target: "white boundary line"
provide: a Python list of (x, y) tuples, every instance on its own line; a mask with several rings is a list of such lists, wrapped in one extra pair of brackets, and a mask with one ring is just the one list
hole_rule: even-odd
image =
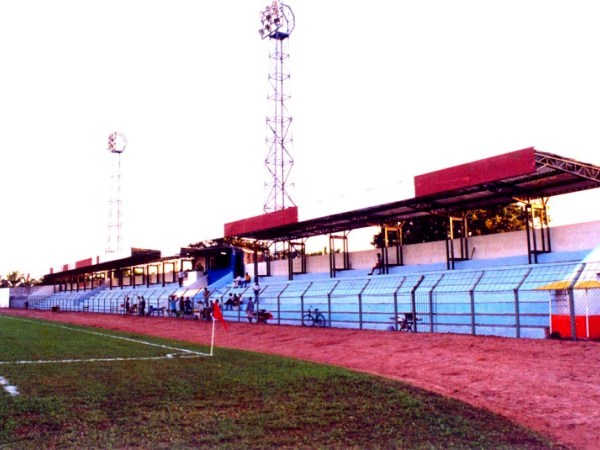
[[(126, 358), (124, 357), (108, 358), (73, 359), (53, 360), (28, 360), (6, 361), (0, 361), (0, 365), (25, 364), (44, 364), (65, 363), (88, 362), (99, 362), (122, 361), (133, 361), (152, 360), (171, 359), (179, 354), (168, 354), (164, 356), (150, 357), (134, 357)], [(182, 358), (196, 358), (202, 356), (208, 356), (210, 355), (199, 354), (191, 355), (179, 356)]]
[(114, 358), (67, 359), (63, 360), (38, 360), (29, 361), (25, 360), (17, 361), (0, 361), (0, 365), (21, 364), (37, 364), (60, 363), (89, 362), (127, 361), (150, 360), (170, 359), (177, 356), (189, 358), (207, 356), (213, 355), (186, 349), (178, 348), (160, 344), (153, 343), (141, 340), (112, 335), (50, 323), (36, 321), (8, 316), (0, 316), (4, 318), (30, 323), (37, 325), (50, 326), (99, 336), (128, 341), (145, 345), (152, 346), (184, 353), (169, 353), (165, 356), (151, 357), (136, 357), (126, 358), (122, 357)]

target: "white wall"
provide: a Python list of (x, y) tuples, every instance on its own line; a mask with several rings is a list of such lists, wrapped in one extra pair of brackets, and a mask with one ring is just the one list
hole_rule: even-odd
[[(526, 230), (492, 235), (469, 237), (469, 251), (473, 252), (473, 260), (493, 259), (520, 256), (527, 256), (527, 237)], [(600, 245), (600, 221), (590, 222), (549, 228), (552, 252), (566, 252), (586, 250), (591, 250)], [(446, 263), (446, 252), (445, 241), (408, 245), (403, 247), (404, 264), (409, 266), (423, 264)], [(354, 252), (350, 253), (350, 265), (352, 269), (369, 269), (373, 266), (378, 250), (374, 249)], [(307, 256), (307, 272), (312, 273), (329, 271), (329, 255)], [(288, 276), (288, 260), (280, 260), (271, 262), (271, 274), (275, 276)], [(388, 253), (391, 263), (395, 262), (395, 248), (389, 248)], [(342, 267), (342, 254), (337, 254), (336, 259), (336, 267)], [(261, 267), (258, 272), (265, 273), (265, 268)], [(459, 249), (458, 240), (455, 245), (455, 249)]]
[(11, 288), (0, 288), (0, 308), (7, 308), (9, 307), (10, 289)]

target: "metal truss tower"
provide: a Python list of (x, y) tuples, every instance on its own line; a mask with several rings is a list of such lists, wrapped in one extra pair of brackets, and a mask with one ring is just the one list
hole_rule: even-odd
[(114, 132), (109, 135), (108, 142), (108, 149), (111, 160), (109, 192), (108, 217), (107, 224), (107, 239), (106, 254), (120, 252), (122, 249), (122, 186), (121, 163), (121, 155), (125, 149), (127, 143), (124, 133)]
[(269, 77), (268, 108), (271, 112), (266, 117), (267, 133), (266, 142), (267, 148), (265, 160), (266, 171), (264, 212), (272, 212), (295, 206), (290, 191), (294, 186), (290, 178), (291, 170), (294, 163), (291, 153), (291, 147), (293, 142), (291, 130), (292, 118), (288, 109), (288, 105), (290, 98), (290, 75), (287, 65), (289, 58), (289, 37), (295, 26), (295, 18), (290, 7), (275, 0), (260, 13), (261, 25), (259, 32), (263, 39), (268, 38), (271, 44), (269, 56), (270, 60)]

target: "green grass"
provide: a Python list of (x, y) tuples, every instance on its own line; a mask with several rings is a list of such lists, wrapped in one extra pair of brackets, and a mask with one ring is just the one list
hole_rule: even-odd
[[(491, 413), (396, 382), (337, 368), (247, 352), (217, 349), (213, 357), (50, 364), (0, 364), (0, 375), (18, 388), (20, 395), (14, 397), (0, 389), (0, 449), (75, 448), (176, 448), (400, 448), (445, 449), (449, 448), (508, 449), (558, 448), (549, 441)], [(80, 327), (61, 328), (42, 321), (26, 322), (0, 316), (0, 361), (45, 360), (118, 357), (151, 357), (173, 352), (156, 347), (76, 331)], [(186, 343), (107, 332), (112, 335), (132, 337), (151, 342), (208, 353), (207, 348)]]

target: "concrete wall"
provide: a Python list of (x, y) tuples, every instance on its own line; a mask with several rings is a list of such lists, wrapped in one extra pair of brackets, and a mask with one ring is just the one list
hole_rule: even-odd
[(11, 288), (0, 288), (0, 308), (7, 308), (9, 307), (10, 289)]
[[(469, 238), (468, 242), (473, 261), (517, 257), (527, 258), (527, 235), (525, 230), (484, 236), (477, 236)], [(600, 245), (600, 221), (583, 223), (549, 228), (553, 254), (574, 252), (589, 251)], [(403, 247), (404, 262), (405, 266), (434, 264), (441, 263), (446, 264), (446, 250), (445, 241), (408, 245)], [(350, 268), (357, 270), (370, 270), (375, 261), (378, 250), (374, 249), (359, 251), (350, 253)], [(307, 256), (307, 269), (308, 273), (329, 272), (329, 255)], [(271, 276), (288, 276), (288, 260), (280, 260), (271, 262)], [(388, 248), (388, 255), (391, 263), (395, 263), (395, 248)], [(338, 268), (342, 267), (342, 254), (337, 254), (335, 263)], [(267, 273), (263, 263), (259, 263), (259, 273)], [(455, 244), (455, 252), (459, 249), (458, 240)]]

